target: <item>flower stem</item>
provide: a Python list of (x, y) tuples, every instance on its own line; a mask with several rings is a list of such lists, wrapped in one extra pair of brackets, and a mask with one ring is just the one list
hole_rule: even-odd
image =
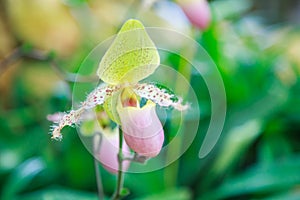
[(104, 195), (102, 183), (101, 174), (99, 168), (99, 164), (98, 160), (94, 158), (94, 164), (96, 176), (97, 185), (98, 195), (99, 200), (104, 199)]
[[(102, 181), (101, 174), (99, 167), (99, 162), (94, 156), (94, 164), (96, 179), (98, 194), (98, 199), (100, 200), (104, 199), (104, 193)], [(94, 139), (94, 155), (98, 153), (96, 152), (99, 152), (99, 150), (102, 144), (102, 138), (101, 133), (99, 133), (95, 132)]]
[(123, 189), (124, 175), (122, 169), (123, 159), (122, 150), (123, 140), (123, 136), (121, 128), (119, 128), (119, 146), (118, 161), (119, 167), (118, 165), (118, 170), (117, 183), (115, 192), (112, 198), (112, 200), (117, 200), (121, 199), (122, 195), (121, 194), (122, 187)]

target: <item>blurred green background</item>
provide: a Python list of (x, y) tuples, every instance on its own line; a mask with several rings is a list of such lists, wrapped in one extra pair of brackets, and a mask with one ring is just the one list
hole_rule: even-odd
[[(64, 140), (60, 142), (50, 141), (49, 129), (50, 123), (46, 119), (47, 114), (70, 109), (73, 83), (74, 77), (82, 61), (97, 44), (117, 32), (126, 19), (137, 18), (147, 26), (171, 28), (191, 36), (204, 47), (217, 65), (224, 81), (227, 97), (227, 113), (225, 126), (220, 139), (211, 153), (203, 159), (198, 159), (198, 152), (210, 119), (210, 100), (206, 91), (198, 97), (200, 102), (201, 120), (197, 136), (193, 143), (180, 159), (164, 169), (150, 173), (125, 175), (125, 185), (131, 192), (125, 199), (269, 199), (300, 199), (300, 25), (300, 2), (295, 0), (251, 0), (227, 0), (209, 1), (213, 18), (210, 27), (204, 31), (193, 28), (178, 5), (174, 1), (160, 0), (156, 1), (120, 0), (0, 0), (0, 60), (6, 59), (0, 64), (0, 199), (6, 200), (17, 199), (25, 200), (38, 199), (97, 199), (97, 190), (93, 158), (83, 146), (74, 128), (64, 128)], [(113, 193), (116, 177), (101, 169), (105, 193), (108, 197)], [(192, 73), (191, 83), (195, 90), (202, 87)], [(166, 58), (170, 63), (178, 63), (178, 58), (170, 56)], [(166, 135), (171, 133), (166, 129)]]

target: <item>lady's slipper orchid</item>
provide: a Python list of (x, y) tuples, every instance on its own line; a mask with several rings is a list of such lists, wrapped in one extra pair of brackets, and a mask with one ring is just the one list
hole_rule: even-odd
[[(76, 110), (72, 110), (64, 115), (60, 121), (53, 127), (52, 138), (58, 140), (62, 138), (61, 131), (64, 126), (69, 126), (79, 123), (81, 115), (86, 111), (98, 105), (102, 105), (106, 112), (114, 122), (120, 125), (124, 133), (124, 137), (128, 145), (139, 154), (148, 157), (154, 157), (159, 153), (163, 143), (164, 137), (163, 129), (155, 111), (155, 105), (166, 107), (172, 107), (180, 111), (186, 109), (188, 105), (182, 105), (181, 100), (168, 90), (155, 84), (138, 82), (151, 75), (160, 64), (160, 60), (158, 52), (153, 42), (150, 38), (141, 22), (134, 20), (128, 20), (123, 26), (112, 44), (103, 57), (99, 65), (98, 72), (98, 77), (105, 82), (101, 84), (88, 95), (86, 100), (82, 103), (80, 108)], [(139, 105), (142, 98), (148, 100), (144, 106)]]
[(203, 30), (207, 28), (209, 26), (211, 19), (211, 14), (208, 2), (206, 1), (208, 0), (178, 0), (178, 3), (181, 7), (185, 14), (189, 20), (194, 26), (199, 28)]

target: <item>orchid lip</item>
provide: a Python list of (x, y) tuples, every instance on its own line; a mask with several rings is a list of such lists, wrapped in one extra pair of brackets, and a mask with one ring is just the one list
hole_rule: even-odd
[(122, 103), (121, 102), (122, 94), (118, 101), (117, 109), (121, 122), (121, 127), (124, 133), (133, 137), (138, 138), (150, 138), (155, 136), (159, 134), (163, 129), (162, 125), (156, 113), (156, 106), (153, 102), (148, 100), (148, 102), (141, 109), (138, 103), (136, 108), (131, 106), (124, 107)]

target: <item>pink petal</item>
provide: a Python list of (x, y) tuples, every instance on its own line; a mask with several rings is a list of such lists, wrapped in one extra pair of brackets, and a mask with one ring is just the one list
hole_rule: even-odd
[(65, 114), (66, 113), (61, 112), (57, 112), (57, 113), (47, 115), (47, 120), (55, 123), (59, 123), (60, 119), (61, 121), (62, 119)]
[[(119, 137), (117, 131), (113, 133), (97, 135), (94, 137), (96, 146), (95, 151), (96, 158), (100, 161), (105, 169), (110, 172), (114, 174), (118, 173), (118, 162), (119, 142)], [(123, 145), (122, 150), (123, 156), (128, 157), (131, 155), (130, 150), (126, 143), (123, 140)], [(130, 163), (130, 161), (126, 160), (124, 160), (122, 166), (122, 171), (126, 171), (129, 167)]]
[(136, 152), (140, 155), (143, 156), (150, 157), (154, 157), (158, 155), (159, 154), (163, 144), (164, 138), (164, 132), (162, 131), (156, 135), (148, 138), (144, 138), (134, 137), (124, 132), (124, 137), (126, 141), (127, 144)]
[(140, 155), (148, 157), (154, 157), (159, 154), (163, 144), (164, 138), (164, 133), (162, 125), (160, 121), (157, 116), (155, 109), (155, 104), (149, 100), (145, 106), (141, 108), (137, 107), (124, 107), (119, 104), (117, 108), (119, 116), (120, 116), (121, 124), (124, 135), (125, 140), (128, 145), (132, 149)]

